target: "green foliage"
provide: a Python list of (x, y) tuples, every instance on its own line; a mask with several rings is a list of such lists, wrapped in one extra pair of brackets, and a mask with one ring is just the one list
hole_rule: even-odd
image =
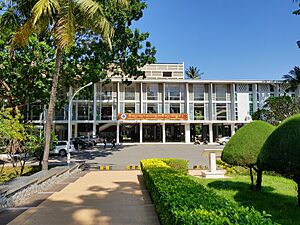
[(154, 202), (156, 210), (160, 218), (161, 224), (181, 224), (258, 224), (274, 224), (267, 214), (262, 214), (251, 207), (242, 207), (218, 195), (213, 191), (208, 189), (201, 185), (191, 177), (187, 175), (174, 170), (162, 160), (158, 159), (147, 159), (145, 160), (141, 160), (141, 166), (145, 182), (148, 189)]
[(263, 180), (264, 186), (260, 192), (252, 191), (249, 187), (248, 176), (232, 175), (230, 179), (203, 179), (195, 178), (196, 181), (214, 191), (219, 195), (223, 196), (245, 207), (253, 207), (260, 211), (266, 211), (267, 213), (272, 215), (272, 220), (283, 225), (291, 225), (300, 224), (300, 217), (299, 208), (294, 206), (297, 200), (297, 191), (295, 187), (295, 183), (291, 180), (278, 176), (271, 176), (265, 175)]
[(273, 126), (265, 122), (261, 121), (254, 121), (244, 126), (237, 131), (234, 136), (230, 138), (229, 142), (224, 147), (221, 158), (226, 163), (238, 166), (253, 166), (257, 163), (257, 158), (260, 152), (263, 145), (268, 137), (272, 132), (275, 128)]
[(193, 79), (201, 79), (201, 76), (205, 73), (200, 73), (200, 69), (197, 69), (197, 67), (190, 66), (185, 72), (185, 74), (186, 74), (188, 78)]
[(289, 118), (279, 125), (275, 130), (269, 137), (263, 147), (258, 161), (261, 167), (265, 170), (271, 170), (279, 173), (285, 176), (291, 177), (292, 179), (296, 180), (300, 178), (300, 114), (298, 114)]
[(262, 120), (270, 123), (274, 125), (277, 125), (284, 120), (289, 117), (298, 113), (300, 113), (300, 98), (298, 97), (282, 96), (278, 96), (280, 97), (269, 97), (265, 102), (265, 104), (262, 109), (260, 109), (252, 115), (252, 119), (255, 120)]
[(28, 45), (24, 48), (15, 50), (15, 55), (11, 59), (6, 45), (9, 39), (10, 38), (4, 38), (0, 33), (0, 98), (8, 101), (4, 103), (10, 107), (18, 106), (21, 110), (26, 104), (32, 103), (35, 104), (44, 105), (48, 102), (51, 82), (51, 75), (54, 69), (54, 50), (50, 45), (43, 41), (39, 41), (37, 37), (31, 36), (29, 39)]
[[(17, 174), (21, 174), (22, 167), (15, 167), (17, 168), (6, 166), (5, 166), (0, 174), (0, 184), (4, 182), (7, 182), (11, 180), (16, 177), (17, 177)], [(23, 170), (23, 176), (28, 176), (41, 170), (40, 169), (38, 166), (25, 166)], [(17, 173), (15, 172), (16, 170), (17, 172)]]

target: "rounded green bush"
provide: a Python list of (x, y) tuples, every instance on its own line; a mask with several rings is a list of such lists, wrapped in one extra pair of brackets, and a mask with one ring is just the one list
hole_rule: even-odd
[(259, 163), (263, 170), (271, 170), (279, 173), (283, 175), (288, 176), (295, 180), (295, 179), (300, 178), (300, 113), (283, 121), (274, 131), (269, 137), (265, 143), (259, 156), (258, 164)]
[(244, 126), (237, 131), (233, 137), (231, 137), (229, 141), (225, 146), (223, 150), (221, 159), (226, 163), (238, 166), (252, 166), (256, 164), (258, 156), (266, 140), (273, 131), (275, 127), (266, 122), (262, 121), (254, 121)]

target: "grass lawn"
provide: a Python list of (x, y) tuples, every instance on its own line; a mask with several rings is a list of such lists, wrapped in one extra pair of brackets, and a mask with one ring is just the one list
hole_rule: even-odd
[(214, 190), (220, 195), (232, 200), (243, 206), (251, 206), (260, 211), (265, 211), (269, 214), (271, 214), (274, 221), (281, 224), (292, 225), (300, 224), (300, 209), (297, 205), (297, 186), (293, 181), (282, 177), (263, 175), (262, 191), (260, 192), (250, 190), (250, 176), (233, 175), (232, 178), (224, 179), (203, 179), (195, 178), (199, 182), (205, 186)]
[[(17, 176), (13, 167), (9, 166), (5, 166), (3, 169), (2, 173), (1, 171), (2, 167), (0, 167), (0, 183), (6, 182), (16, 177), (18, 177)], [(25, 166), (22, 176), (28, 176), (39, 171), (40, 171), (40, 167), (38, 166)], [(20, 172), (20, 167), (17, 167), (18, 172)]]

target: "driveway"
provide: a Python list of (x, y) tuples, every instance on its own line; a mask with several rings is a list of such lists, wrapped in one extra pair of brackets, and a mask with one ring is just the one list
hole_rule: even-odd
[[(208, 157), (202, 155), (204, 149), (219, 149), (224, 147), (219, 145), (214, 146), (208, 145), (180, 144), (137, 144), (135, 145), (125, 145), (119, 146), (115, 149), (107, 148), (105, 149), (101, 146), (97, 146), (92, 149), (88, 150), (80, 151), (76, 153), (72, 154), (71, 161), (84, 161), (92, 167), (94, 166), (98, 168), (98, 166), (111, 166), (113, 170), (122, 170), (131, 165), (135, 166), (138, 165), (141, 159), (150, 158), (175, 158), (184, 159), (189, 161), (189, 169), (196, 165), (208, 166)], [(55, 160), (59, 161), (60, 157), (56, 157)]]

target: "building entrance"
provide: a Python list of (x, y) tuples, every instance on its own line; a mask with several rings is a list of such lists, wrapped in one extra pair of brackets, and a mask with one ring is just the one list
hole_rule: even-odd
[(185, 126), (180, 124), (167, 124), (165, 125), (166, 131), (166, 142), (185, 142)]
[(208, 125), (198, 124), (191, 124), (190, 127), (190, 141), (195, 143), (196, 139), (201, 142), (208, 141), (209, 135), (209, 127)]
[(213, 141), (215, 141), (219, 138), (227, 136), (230, 137), (231, 135), (231, 129), (230, 125), (218, 124), (214, 124), (213, 127)]
[(121, 124), (120, 127), (120, 142), (139, 142), (139, 138), (140, 128), (139, 124)]
[(158, 124), (143, 124), (143, 142), (162, 142), (162, 126)]

